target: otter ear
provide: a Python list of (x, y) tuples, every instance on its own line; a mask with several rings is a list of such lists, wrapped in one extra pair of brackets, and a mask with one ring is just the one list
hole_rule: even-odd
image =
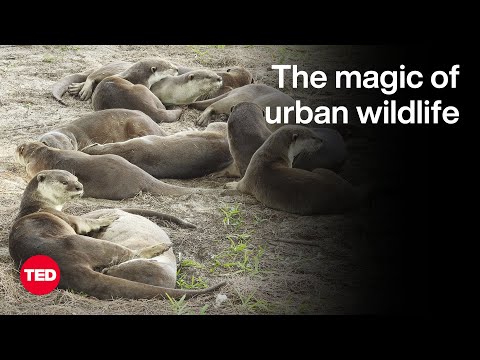
[(151, 68), (151, 72), (154, 73), (155, 73), (157, 69), (158, 68), (154, 66), (152, 67)]
[(188, 79), (189, 80), (193, 80), (194, 78), (194, 74), (189, 74)]
[(45, 174), (38, 174), (37, 176), (37, 180), (39, 183), (45, 180), (46, 176)]
[(296, 134), (295, 132), (292, 136), (292, 140), (295, 141), (297, 140), (298, 136), (297, 132)]
[(49, 145), (44, 141), (42, 141), (42, 145), (43, 144), (47, 146)]

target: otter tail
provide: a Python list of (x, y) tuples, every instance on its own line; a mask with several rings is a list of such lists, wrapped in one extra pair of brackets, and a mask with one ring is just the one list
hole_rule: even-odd
[(138, 215), (151, 217), (155, 217), (162, 221), (166, 222), (170, 222), (178, 225), (184, 228), (195, 228), (197, 227), (193, 224), (171, 215), (166, 214), (152, 210), (135, 208), (123, 208), (119, 210), (121, 210), (129, 213)]
[(203, 111), (204, 110), (211, 105), (217, 101), (222, 99), (226, 97), (229, 93), (230, 92), (228, 92), (214, 98), (202, 101), (193, 102), (193, 103), (187, 105), (191, 108)]
[(141, 299), (164, 298), (169, 297), (178, 299), (182, 297), (189, 298), (199, 295), (209, 293), (225, 285), (225, 280), (219, 283), (206, 289), (196, 290), (189, 290), (168, 288), (150, 285), (120, 278), (114, 277), (97, 272), (89, 268), (85, 268), (82, 270), (78, 271), (75, 279), (70, 279), (67, 287), (80, 291), (100, 299), (124, 298), (133, 299)]
[(73, 74), (66, 76), (54, 84), (51, 91), (53, 96), (57, 101), (66, 106), (62, 99), (62, 97), (72, 83), (78, 83), (85, 82), (87, 78), (95, 69), (91, 69), (84, 72), (80, 73)]

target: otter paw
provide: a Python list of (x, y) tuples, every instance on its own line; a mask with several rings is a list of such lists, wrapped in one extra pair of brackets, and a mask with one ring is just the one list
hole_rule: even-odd
[(152, 258), (161, 255), (172, 247), (171, 243), (167, 244), (163, 243), (159, 243), (140, 250), (137, 252), (138, 257), (147, 258)]
[(72, 83), (72, 84), (68, 86), (68, 90), (69, 94), (73, 95), (74, 96), (78, 95), (81, 89), (83, 88), (84, 82), (80, 83)]
[(202, 114), (196, 119), (195, 124), (198, 126), (206, 127), (210, 122), (209, 119), (209, 117)]
[(89, 99), (91, 97), (92, 93), (92, 89), (90, 88), (86, 89), (84, 86), (79, 92), (80, 100), (85, 101)]
[(108, 226), (112, 224), (113, 222), (119, 218), (117, 215), (110, 215), (108, 216), (99, 218), (98, 220), (97, 218), (97, 223), (99, 228)]

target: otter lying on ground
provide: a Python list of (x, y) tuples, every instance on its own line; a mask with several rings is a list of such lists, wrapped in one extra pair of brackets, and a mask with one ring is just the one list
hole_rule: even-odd
[[(135, 63), (121, 61), (108, 64), (95, 69), (90, 69), (80, 73), (68, 75), (56, 82), (52, 88), (52, 94), (55, 99), (64, 105), (62, 97), (67, 90), (73, 96), (79, 95), (80, 100), (84, 101), (90, 99), (93, 92), (98, 84), (105, 78), (109, 76), (117, 75), (131, 67)], [(213, 89), (209, 92), (199, 97), (198, 100), (204, 100), (218, 96), (235, 88), (249, 84), (254, 82), (251, 73), (242, 67), (237, 66), (215, 72), (222, 78), (223, 82), (222, 86), (218, 89)], [(192, 71), (205, 69), (195, 69), (172, 63), (177, 67), (179, 76)]]
[[(295, 106), (295, 102), (293, 98), (278, 90), (269, 86), (262, 84), (250, 84), (238, 88), (212, 99), (191, 103), (189, 107), (203, 111), (196, 121), (196, 125), (205, 126), (214, 121), (226, 121), (229, 114), (233, 106), (242, 102), (251, 102), (257, 104), (263, 109), (268, 106), (271, 107), (272, 114), (271, 115), (272, 119), (276, 118), (276, 113), (277, 107)], [(281, 113), (282, 124), (266, 124), (269, 130), (274, 131), (284, 125), (283, 112)]]
[[(119, 273), (116, 267), (129, 267), (128, 263), (140, 258), (152, 258), (158, 256), (169, 250), (171, 244), (159, 241), (153, 245), (139, 244), (139, 250), (131, 250), (126, 247), (107, 241), (81, 235), (90, 233), (113, 223), (116, 219), (112, 216), (95, 219), (69, 215), (62, 212), (62, 208), (65, 202), (71, 199), (82, 196), (83, 188), (77, 178), (68, 172), (60, 170), (40, 171), (28, 184), (23, 195), (18, 215), (9, 234), (9, 252), (18, 268), (29, 258), (35, 255), (46, 255), (55, 260), (60, 269), (60, 277), (59, 288), (76, 290), (101, 299), (122, 298), (139, 299), (171, 296), (177, 298), (184, 296), (189, 297), (210, 292), (222, 286), (224, 282), (203, 290), (182, 290), (150, 285), (117, 277), (119, 274), (142, 279), (141, 274), (133, 274), (138, 268), (133, 266)], [(138, 262), (140, 272), (147, 261)], [(109, 277), (110, 272), (115, 275)], [(170, 276), (166, 276), (167, 282)]]
[(148, 135), (164, 136), (167, 134), (152, 119), (140, 111), (124, 109), (109, 109), (90, 113), (79, 118), (65, 125), (51, 131), (41, 136), (38, 141), (39, 141), (51, 147), (66, 150), (78, 150), (94, 143), (110, 143), (122, 141), (137, 137)]
[[(264, 111), (256, 104), (247, 102), (243, 102), (233, 106), (228, 121), (228, 134), (229, 148), (233, 158), (242, 176), (243, 176), (254, 153), (268, 138), (273, 133), (267, 128), (264, 116)], [(322, 146), (317, 150), (312, 152), (304, 151), (300, 152), (293, 160), (292, 167), (311, 171), (317, 168), (325, 168), (338, 172), (341, 168), (347, 157), (347, 152), (345, 143), (339, 132), (333, 129), (325, 128), (308, 128), (313, 132), (322, 140)]]
[(153, 119), (156, 123), (167, 122), (173, 122), (177, 120), (181, 114), (182, 109), (171, 110), (167, 110), (160, 100), (150, 91), (151, 86), (167, 76), (177, 75), (178, 71), (177, 67), (169, 62), (161, 59), (145, 59), (136, 63), (120, 74), (104, 78), (97, 86), (92, 96), (92, 103), (94, 110), (100, 110), (116, 108), (122, 108), (141, 111)]
[(274, 132), (254, 154), (249, 164), (244, 177), (238, 182), (228, 183), (227, 188), (239, 190), (241, 192), (253, 195), (256, 199), (268, 207), (302, 215), (317, 214), (331, 214), (342, 213), (354, 208), (360, 203), (360, 194), (353, 186), (332, 171), (325, 169), (316, 169), (312, 172), (291, 167), (294, 158), (302, 151), (317, 151), (322, 145), (322, 141), (316, 134), (305, 127), (296, 125), (287, 125)]
[(132, 139), (127, 141), (101, 145), (96, 143), (81, 150), (87, 154), (94, 155), (114, 154), (122, 157), (144, 170), (156, 178), (192, 178), (204, 176), (224, 169), (233, 163), (227, 139), (227, 123), (212, 123), (203, 131), (187, 131), (164, 137), (148, 136)]
[(117, 155), (88, 155), (79, 151), (63, 150), (51, 148), (40, 142), (33, 142), (20, 145), (16, 148), (15, 156), (18, 163), (25, 165), (27, 173), (30, 178), (34, 177), (39, 171), (56, 169), (65, 170), (75, 174), (84, 185), (84, 196), (89, 197), (119, 200), (132, 197), (143, 191), (159, 195), (167, 195), (176, 196), (195, 193), (203, 190), (192, 188), (186, 188), (165, 183), (155, 178), (143, 170)]

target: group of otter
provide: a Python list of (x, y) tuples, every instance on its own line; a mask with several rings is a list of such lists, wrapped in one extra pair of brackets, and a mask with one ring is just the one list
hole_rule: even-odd
[[(143, 216), (151, 216), (186, 227), (195, 226), (175, 217), (153, 211), (137, 209), (104, 209), (80, 216), (69, 215), (61, 211), (67, 201), (81, 196), (117, 200), (133, 197), (140, 192), (171, 196), (198, 193), (239, 192), (249, 194), (268, 207), (302, 215), (342, 213), (358, 206), (361, 199), (360, 192), (337, 174), (347, 157), (346, 147), (342, 137), (336, 130), (324, 128), (316, 129), (287, 124), (273, 127), (264, 120), (265, 107), (291, 105), (295, 103), (291, 97), (267, 85), (255, 84), (250, 72), (241, 67), (218, 71), (188, 68), (163, 59), (149, 58), (134, 63), (117, 62), (63, 78), (54, 85), (52, 92), (54, 98), (63, 104), (62, 96), (67, 92), (84, 100), (90, 99), (95, 111), (43, 135), (36, 141), (19, 145), (15, 153), (16, 161), (24, 165), (30, 181), (24, 193), (18, 215), (9, 235), (9, 251), (18, 268), (30, 257), (39, 254), (48, 255), (58, 263), (61, 273), (59, 287), (83, 292), (100, 299), (121, 298), (187, 297), (209, 292), (222, 286), (224, 282), (203, 290), (176, 290), (176, 262), (169, 238), (164, 230)], [(195, 178), (207, 175), (242, 178), (238, 181), (226, 184), (226, 190), (191, 188), (171, 185), (159, 180), (167, 178)], [(161, 123), (177, 121), (183, 111), (178, 105), (185, 105), (203, 111), (195, 123), (206, 128), (202, 131), (184, 131), (168, 136), (161, 128)]]

